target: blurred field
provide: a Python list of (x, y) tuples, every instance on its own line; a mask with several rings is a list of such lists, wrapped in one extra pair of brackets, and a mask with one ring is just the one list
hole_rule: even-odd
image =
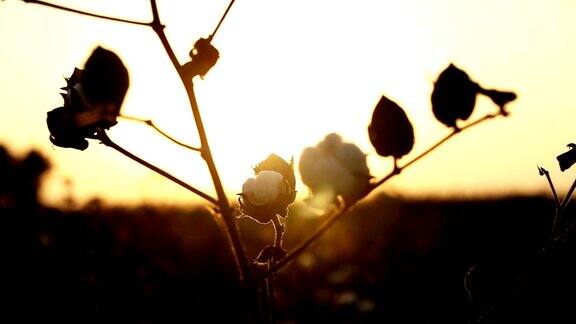
[[(278, 313), (282, 323), (332, 322), (337, 323), (463, 323), (496, 298), (504, 296), (518, 270), (535, 254), (545, 241), (553, 213), (552, 202), (540, 197), (511, 197), (494, 200), (472, 201), (410, 201), (380, 195), (361, 205), (329, 231), (324, 238), (279, 274)], [(133, 209), (105, 208), (96, 201), (79, 210), (65, 211), (41, 207), (7, 206), (1, 209), (4, 258), (3, 303), (23, 319), (38, 318), (52, 322), (116, 322), (139, 323), (195, 322), (208, 316), (215, 321), (241, 321), (241, 295), (235, 282), (234, 269), (218, 228), (208, 212), (200, 208), (164, 209), (146, 206)], [(286, 247), (294, 246), (319, 224), (320, 219), (302, 216), (303, 205), (293, 207), (287, 220)], [(241, 219), (240, 225), (250, 255), (255, 256), (272, 238), (272, 228)], [(474, 305), (466, 297), (463, 283), (464, 274), (473, 263), (477, 267), (470, 280)], [(548, 301), (550, 295), (537, 297)]]
[[(575, 321), (572, 312), (576, 289), (573, 233), (542, 254), (542, 249), (547, 243), (554, 211), (553, 201), (542, 197), (503, 197), (495, 199), (410, 200), (376, 193), (354, 208), (319, 241), (279, 273), (277, 283), (277, 317), (280, 323), (467, 323), (484, 313), (495, 323), (515, 323), (531, 321), (553, 323)], [(1, 288), (2, 322), (118, 323), (244, 322), (243, 298), (228, 249), (216, 222), (204, 207), (172, 207), (142, 206), (135, 208), (108, 207), (95, 200), (84, 206), (55, 209), (40, 205), (37, 193), (41, 178), (49, 164), (33, 152), (19, 161), (5, 152), (0, 157), (0, 199), (2, 263)], [(312, 216), (306, 204), (293, 205), (286, 221), (285, 247), (289, 250), (307, 237), (324, 220)], [(245, 217), (238, 221), (249, 257), (253, 258), (273, 239), (272, 225), (258, 225)], [(575, 209), (569, 207), (565, 223), (573, 221)], [(470, 268), (471, 272), (466, 283), (471, 296), (465, 291), (464, 278)]]

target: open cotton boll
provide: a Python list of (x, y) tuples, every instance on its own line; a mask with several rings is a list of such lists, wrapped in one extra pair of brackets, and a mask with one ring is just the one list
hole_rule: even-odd
[(306, 148), (301, 155), (299, 167), (303, 182), (310, 188), (314, 195), (330, 193), (333, 199), (338, 195), (342, 195), (346, 198), (354, 198), (359, 196), (366, 188), (370, 177), (365, 155), (355, 144), (343, 142), (341, 137), (336, 134), (329, 134), (316, 146)]
[(282, 175), (280, 173), (273, 171), (262, 171), (257, 174), (255, 178), (248, 178), (242, 187), (242, 192), (252, 205), (259, 206), (275, 202), (279, 195), (284, 184)]
[(341, 163), (352, 173), (358, 176), (364, 176), (370, 178), (370, 173), (366, 161), (366, 155), (355, 145), (351, 143), (343, 143), (337, 147), (335, 153), (337, 160)]
[(318, 188), (321, 190), (330, 190), (335, 194), (340, 194), (346, 197), (355, 196), (364, 188), (364, 184), (348, 169), (338, 161), (330, 156), (317, 160), (315, 167), (318, 183)]

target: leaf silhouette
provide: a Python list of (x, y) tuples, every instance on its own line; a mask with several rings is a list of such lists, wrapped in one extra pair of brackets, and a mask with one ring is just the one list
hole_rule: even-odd
[(105, 49), (101, 47), (97, 47), (92, 53), (85, 64), (85, 68), (81, 76), (81, 80), (85, 97), (90, 103), (110, 103), (114, 105), (114, 109), (119, 110), (127, 91), (129, 84), (129, 76), (126, 68), (118, 56), (113, 52)]
[(490, 89), (490, 90), (481, 89), (481, 93), (490, 98), (497, 106), (502, 107), (506, 105), (508, 103), (516, 99), (517, 95), (513, 92), (494, 90)]
[(397, 159), (407, 154), (412, 150), (414, 143), (414, 133), (412, 125), (403, 109), (393, 101), (383, 95), (375, 108), (373, 113), (371, 122), (368, 128), (369, 139), (379, 155), (384, 156), (392, 156)]
[(560, 168), (562, 172), (568, 169), (575, 163), (576, 163), (576, 147), (574, 144), (570, 143), (569, 145), (568, 143), (569, 150), (561, 155), (557, 156), (557, 159), (559, 163)]
[(431, 96), (431, 100), (433, 113), (437, 120), (449, 127), (456, 127), (457, 120), (467, 120), (473, 112), (479, 87), (475, 82), (471, 81), (467, 73), (452, 64), (450, 64), (439, 76), (434, 85), (434, 89)]
[(62, 88), (65, 92), (61, 94), (64, 101), (64, 105), (47, 113), (47, 125), (50, 132), (50, 140), (54, 145), (67, 148), (73, 148), (84, 151), (88, 146), (87, 138), (92, 138), (98, 128), (108, 129), (116, 124), (116, 120), (120, 112), (120, 108), (126, 94), (129, 84), (129, 78), (127, 70), (118, 56), (114, 53), (101, 47), (97, 47), (88, 59), (83, 70), (75, 68), (71, 76), (65, 79), (67, 84)]

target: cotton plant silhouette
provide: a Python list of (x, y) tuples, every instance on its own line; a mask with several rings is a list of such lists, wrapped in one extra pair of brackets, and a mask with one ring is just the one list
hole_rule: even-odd
[[(287, 252), (282, 246), (285, 229), (281, 219), (289, 216), (289, 206), (294, 202), (296, 194), (296, 180), (293, 161), (288, 162), (274, 154), (256, 165), (253, 177), (245, 181), (238, 199), (240, 213), (260, 224), (273, 223), (275, 231), (274, 242), (263, 249), (255, 260), (248, 260), (233, 212), (213, 160), (194, 91), (195, 76), (204, 77), (218, 61), (220, 54), (211, 42), (234, 2), (230, 3), (214, 30), (208, 37), (197, 40), (190, 51), (190, 61), (180, 64), (165, 34), (155, 0), (149, 2), (153, 18), (149, 23), (105, 16), (65, 7), (42, 1), (29, 0), (28, 2), (78, 14), (152, 28), (158, 37), (180, 78), (188, 96), (200, 142), (200, 147), (192, 147), (177, 140), (155, 126), (151, 120), (139, 120), (155, 129), (162, 135), (186, 148), (199, 152), (205, 161), (211, 174), (217, 197), (213, 197), (124, 149), (109, 138), (106, 131), (116, 125), (129, 83), (128, 73), (118, 55), (101, 47), (96, 48), (82, 69), (76, 68), (66, 82), (63, 95), (64, 105), (49, 112), (47, 119), (51, 142), (56, 146), (84, 150), (88, 147), (88, 140), (97, 140), (193, 192), (211, 204), (213, 214), (225, 234), (236, 265), (239, 281), (246, 291), (247, 319), (253, 322), (274, 322), (274, 280), (278, 271), (306, 249), (361, 200), (385, 182), (428, 154), (455, 135), (494, 117), (508, 115), (505, 106), (516, 98), (515, 93), (496, 90), (486, 90), (471, 80), (465, 72), (450, 64), (440, 75), (434, 86), (431, 102), (434, 115), (441, 122), (453, 130), (429, 148), (402, 164), (406, 156), (410, 154), (414, 145), (414, 128), (404, 110), (393, 101), (383, 95), (375, 107), (368, 130), (368, 137), (379, 155), (393, 158), (394, 168), (389, 174), (379, 179), (373, 178), (366, 163), (366, 156), (355, 144), (346, 142), (338, 134), (328, 134), (319, 144), (304, 149), (300, 158), (299, 169), (303, 183), (310, 188), (312, 202), (319, 197), (325, 207), (324, 223), (294, 249)], [(482, 93), (492, 99), (499, 109), (465, 125), (457, 124), (469, 118), (475, 106), (475, 96)]]
[[(549, 185), (555, 201), (555, 216), (553, 221), (551, 234), (553, 238), (558, 238), (559, 235), (563, 235), (562, 220), (567, 206), (576, 188), (576, 178), (564, 198), (560, 201), (552, 179), (548, 170), (538, 165), (538, 171), (540, 176), (545, 176)], [(566, 171), (576, 163), (576, 144), (570, 143), (566, 146), (570, 149), (556, 157), (559, 167), (562, 172)]]
[[(497, 300), (480, 310), (479, 316), (475, 319), (475, 323), (491, 323), (504, 321), (508, 322), (506, 311), (509, 305), (513, 304), (517, 299), (523, 302), (522, 295), (534, 291), (534, 281), (542, 280), (548, 284), (550, 280), (541, 278), (556, 272), (558, 272), (563, 285), (566, 273), (554, 268), (559, 266), (555, 259), (566, 257), (564, 250), (572, 253), (571, 246), (576, 230), (576, 223), (573, 219), (565, 219), (568, 205), (576, 189), (576, 178), (564, 198), (560, 200), (549, 171), (543, 167), (537, 166), (539, 175), (545, 177), (554, 199), (555, 211), (551, 226), (550, 234), (543, 247), (538, 250), (534, 257), (525, 264), (515, 275), (510, 290)], [(576, 144), (570, 143), (566, 146), (570, 149), (556, 157), (560, 169), (563, 173), (576, 163)], [(557, 305), (550, 311), (556, 314), (546, 314), (549, 322), (555, 322), (560, 310)], [(555, 291), (553, 296), (538, 296), (538, 298), (552, 299), (552, 303), (557, 303), (558, 297), (564, 300), (565, 296), (558, 296)], [(465, 287), (469, 278), (474, 275), (474, 267), (471, 267), (465, 277)], [(467, 289), (471, 302), (475, 292)], [(568, 264), (560, 262), (560, 267)], [(547, 300), (544, 304), (551, 302)]]

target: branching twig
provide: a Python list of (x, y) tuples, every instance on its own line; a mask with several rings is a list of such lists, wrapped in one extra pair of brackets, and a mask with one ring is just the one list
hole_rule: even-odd
[(236, 0), (231, 0), (227, 8), (221, 18), (214, 30), (210, 35), (208, 39), (209, 40), (211, 41), (214, 37), (228, 13), (235, 1)]
[(461, 128), (455, 129), (449, 134), (443, 138), (426, 150), (402, 166), (399, 166), (389, 174), (381, 179), (377, 181), (372, 184), (373, 187), (372, 190), (381, 185), (387, 181), (391, 178), (399, 174), (405, 169), (422, 158), (427, 155), (446, 142), (451, 138), (457, 134), (465, 130), (473, 127), (484, 122), (485, 121), (494, 118), (498, 116), (506, 116), (501, 112), (493, 114), (488, 114), (481, 118), (473, 122), (472, 122)]
[(339, 206), (328, 211), (321, 217), (326, 218), (325, 222), (316, 229), (315, 232), (291, 251), (283, 258), (277, 262), (265, 272), (256, 278), (259, 280), (266, 278), (280, 269), (300, 254), (311, 244), (319, 238), (353, 205), (347, 205), (341, 197), (338, 197)]
[(58, 5), (43, 1), (33, 0), (23, 0), (24, 2), (29, 3), (36, 4), (53, 8), (60, 10), (97, 18), (114, 21), (131, 24), (146, 26), (152, 26), (152, 22), (143, 22), (124, 19), (102, 15), (92, 13), (75, 9), (70, 8)]
[(560, 206), (560, 202), (558, 198), (557, 193), (555, 189), (555, 187), (547, 170), (539, 166), (538, 167), (538, 168), (540, 175), (545, 175), (550, 187), (554, 197), (557, 210)]
[(155, 125), (153, 121), (149, 119), (143, 119), (135, 117), (123, 115), (118, 116), (126, 119), (143, 123), (151, 127), (155, 130), (161, 135), (165, 137), (176, 144), (186, 148), (192, 150), (200, 152), (202, 148), (195, 147), (182, 142), (176, 139)]
[(576, 179), (575, 179), (567, 194), (563, 200), (560, 206), (560, 209), (563, 211), (567, 206), (573, 194), (576, 189)]
[[(307, 247), (318, 239), (352, 207), (360, 200), (381, 185), (393, 177), (399, 174), (405, 169), (425, 156), (446, 142), (455, 135), (480, 124), (487, 120), (500, 116), (505, 116), (509, 115), (502, 110), (497, 113), (492, 114), (488, 114), (481, 118), (468, 124), (462, 128), (456, 129), (423, 152), (402, 166), (396, 167), (387, 175), (381, 179), (371, 184), (369, 189), (360, 197), (355, 201), (340, 207), (335, 211), (329, 211), (325, 214), (328, 218), (313, 234), (301, 243), (293, 250), (287, 254), (285, 258), (276, 263), (271, 269), (258, 277), (258, 280), (265, 278), (280, 269), (304, 251)], [(576, 190), (576, 181), (575, 188)]]
[(156, 1), (154, 0), (150, 0), (150, 4), (153, 17), (153, 20), (150, 25), (156, 33), (173, 65), (182, 79), (181, 66), (167, 38), (164, 32), (165, 26), (161, 22), (158, 11)]
[(256, 287), (252, 277), (251, 268), (242, 243), (236, 221), (233, 215), (233, 211), (228, 201), (225, 193), (216, 167), (212, 157), (211, 152), (195, 95), (194, 90), (193, 82), (187, 78), (164, 32), (164, 25), (162, 25), (157, 7), (156, 0), (150, 0), (150, 4), (153, 16), (152, 27), (156, 33), (179, 76), (186, 90), (199, 136), (202, 156), (204, 159), (210, 172), (218, 199), (220, 211), (229, 236), (229, 240), (232, 244), (230, 248), (238, 270), (240, 283), (247, 288), (250, 299), (254, 299), (254, 295), (256, 291)]
[(129, 152), (111, 140), (104, 131), (98, 133), (97, 137), (103, 144), (108, 146), (116, 150), (131, 159), (150, 169), (171, 180), (187, 189), (203, 198), (216, 206), (219, 206), (219, 202), (214, 198), (194, 187), (177, 178), (165, 171), (142, 159)]

